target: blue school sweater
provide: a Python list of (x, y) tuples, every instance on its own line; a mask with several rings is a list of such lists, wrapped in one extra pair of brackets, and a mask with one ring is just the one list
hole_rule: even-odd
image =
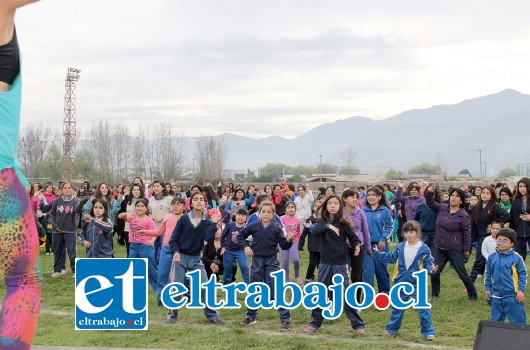
[(195, 228), (190, 219), (190, 214), (184, 215), (178, 220), (169, 242), (170, 249), (173, 255), (177, 252), (192, 256), (197, 256), (201, 254), (204, 245), (204, 241), (209, 241), (214, 239), (217, 229), (217, 225), (204, 217), (201, 220), (198, 226)]
[(286, 250), (291, 248), (293, 242), (288, 242), (284, 236), (281, 228), (274, 222), (269, 223), (268, 227), (264, 227), (261, 220), (245, 227), (239, 234), (238, 239), (239, 244), (246, 246), (246, 240), (248, 236), (252, 235), (253, 239), (251, 248), (253, 251), (255, 257), (262, 258), (268, 258), (276, 255), (278, 251), (277, 247), (279, 244), (282, 249)]

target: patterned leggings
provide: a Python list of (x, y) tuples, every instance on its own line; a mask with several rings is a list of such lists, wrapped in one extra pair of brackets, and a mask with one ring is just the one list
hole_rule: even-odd
[(37, 326), (40, 309), (41, 293), (40, 275), (37, 271), (39, 266), (39, 241), (33, 213), (29, 205), (29, 199), (25, 189), (17, 177), (13, 169), (5, 169), (0, 172), (0, 275), (4, 277), (7, 290), (2, 306), (0, 316), (0, 349), (29, 349)]

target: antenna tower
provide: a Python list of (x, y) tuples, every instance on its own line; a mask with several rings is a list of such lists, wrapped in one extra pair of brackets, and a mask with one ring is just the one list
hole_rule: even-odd
[(76, 139), (76, 83), (80, 78), (81, 71), (78, 69), (69, 67), (67, 71), (65, 85), (64, 113), (63, 132), (63, 153), (65, 164), (65, 178), (68, 180), (72, 180), (74, 175), (73, 172), (73, 162), (75, 157)]

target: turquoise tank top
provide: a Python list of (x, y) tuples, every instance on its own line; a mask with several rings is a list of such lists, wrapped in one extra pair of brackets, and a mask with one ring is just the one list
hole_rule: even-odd
[(21, 74), (19, 73), (12, 85), (9, 91), (4, 92), (0, 92), (0, 171), (9, 168), (13, 168), (22, 184), (26, 187), (29, 187), (29, 183), (21, 171), (21, 167), (16, 158), (20, 125), (21, 95)]

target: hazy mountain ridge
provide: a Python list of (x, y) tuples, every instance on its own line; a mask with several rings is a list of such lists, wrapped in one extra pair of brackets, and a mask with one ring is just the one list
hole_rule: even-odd
[[(356, 166), (366, 173), (382, 172), (390, 166), (405, 170), (421, 162), (436, 163), (435, 157), (442, 158), (449, 172), (456, 172), (463, 168), (469, 168), (472, 173), (479, 173), (479, 157), (478, 148), (482, 150), (483, 162), (489, 162), (492, 173), (508, 165), (527, 161), (527, 152), (530, 148), (530, 139), (524, 136), (518, 137), (511, 136), (518, 124), (523, 126), (530, 116), (530, 96), (511, 89), (507, 89), (498, 93), (476, 98), (468, 99), (454, 105), (439, 105), (424, 109), (417, 109), (406, 111), (384, 120), (374, 120), (360, 116), (352, 117), (321, 125), (292, 140), (276, 136), (272, 136), (257, 140), (232, 134), (223, 134), (229, 150), (227, 167), (241, 169), (255, 169), (269, 162), (291, 164), (317, 165), (319, 161), (319, 154), (323, 155), (322, 162), (344, 165), (341, 153), (351, 145), (357, 152)], [(186, 146), (193, 148), (194, 138), (189, 137)]]

